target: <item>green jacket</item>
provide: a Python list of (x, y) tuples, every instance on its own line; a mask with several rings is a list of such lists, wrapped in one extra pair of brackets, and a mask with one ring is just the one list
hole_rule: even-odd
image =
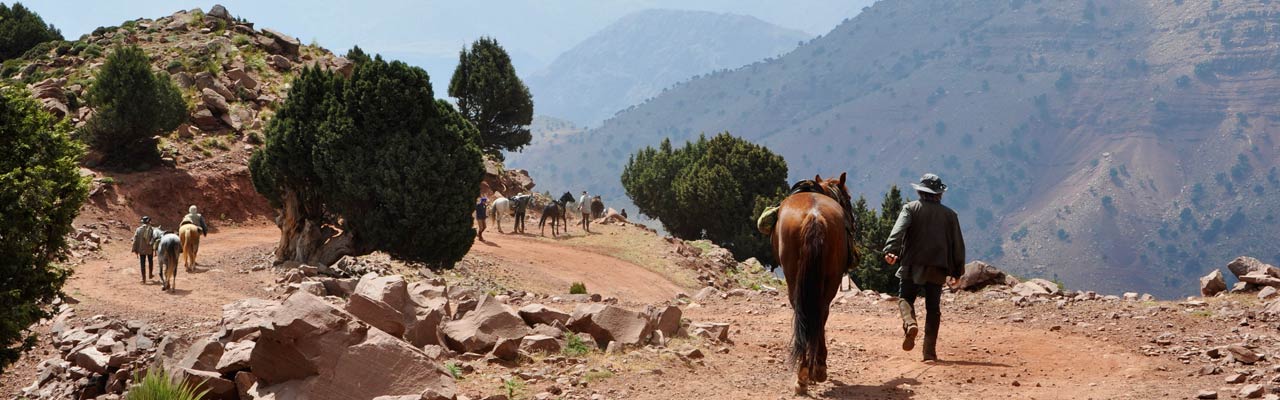
[(904, 279), (911, 278), (915, 284), (944, 284), (947, 276), (959, 278), (964, 272), (965, 254), (965, 247), (957, 215), (954, 211), (938, 202), (918, 200), (909, 203), (904, 206), (891, 232), (883, 252), (899, 255), (899, 266), (897, 276)]

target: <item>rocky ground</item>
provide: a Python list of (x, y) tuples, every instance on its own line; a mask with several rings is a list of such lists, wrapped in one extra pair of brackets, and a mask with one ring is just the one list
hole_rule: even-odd
[[(315, 381), (258, 372), (282, 370), (265, 351), (245, 349), (266, 339), (295, 346), (308, 359), (364, 357), (368, 354), (321, 351), (303, 342), (334, 340), (377, 351), (377, 360), (395, 356), (413, 379), (387, 383), (384, 394), (453, 394), (460, 398), (789, 398), (794, 376), (786, 363), (791, 313), (786, 301), (763, 273), (746, 278), (720, 271), (722, 282), (706, 289), (697, 277), (719, 270), (715, 247), (704, 252), (699, 243), (667, 242), (638, 227), (602, 225), (590, 237), (579, 230), (560, 240), (516, 235), (490, 235), (494, 247), (479, 243), (460, 268), (437, 276), (377, 255), (320, 268), (271, 268), (268, 261), (275, 228), (267, 224), (231, 227), (209, 238), (199, 272), (179, 275), (179, 294), (161, 294), (153, 285), (141, 285), (122, 241), (112, 241), (80, 268), (68, 291), (74, 300), (59, 317), (40, 326), (43, 343), (0, 380), (5, 397), (58, 393), (90, 387), (109, 392), (122, 390), (125, 374), (159, 359), (186, 378), (210, 383), (243, 399), (252, 387), (259, 396), (334, 390)], [(1272, 359), (1280, 347), (1279, 324), (1256, 293), (1241, 291), (1177, 302), (1069, 291), (1036, 280), (946, 294), (939, 363), (921, 363), (918, 353), (902, 353), (893, 297), (871, 292), (845, 291), (835, 300), (829, 330), (831, 381), (811, 388), (811, 396), (828, 398), (1192, 398), (1210, 390), (1220, 398), (1267, 396), (1280, 391), (1280, 370)], [(632, 243), (666, 250), (648, 261), (619, 253), (600, 243)], [(297, 323), (317, 316), (336, 316), (345, 328), (318, 333), (292, 330), (328, 324)], [(573, 281), (588, 277), (591, 295), (570, 295), (560, 280)], [(592, 274), (575, 259), (604, 259), (598, 268), (622, 275)], [(351, 367), (315, 367), (332, 384)], [(668, 275), (652, 265), (667, 265), (688, 273)], [(257, 310), (255, 322), (244, 322), (245, 310)], [(679, 329), (669, 323), (673, 312), (681, 315)], [(246, 306), (243, 298), (262, 298), (264, 303)], [(541, 259), (529, 255), (543, 252), (559, 256)]]

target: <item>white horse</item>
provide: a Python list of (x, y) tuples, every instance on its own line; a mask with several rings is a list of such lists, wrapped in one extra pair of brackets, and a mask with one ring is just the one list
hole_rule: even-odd
[(513, 211), (510, 199), (503, 197), (493, 201), (488, 210), (488, 214), (493, 217), (497, 226), (499, 232), (503, 233), (501, 225), (501, 220), (504, 215), (513, 215)]

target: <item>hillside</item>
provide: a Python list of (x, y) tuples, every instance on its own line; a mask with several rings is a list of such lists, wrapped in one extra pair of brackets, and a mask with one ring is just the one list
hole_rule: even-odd
[[(581, 144), (559, 152), (526, 153), (517, 166), (552, 173), (538, 178), (545, 186), (577, 185), (615, 196), (623, 194), (617, 179), (629, 153), (667, 137), (682, 140), (725, 130), (769, 146), (789, 159), (792, 177), (851, 171), (851, 189), (876, 201), (890, 184), (906, 185), (925, 171), (939, 172), (952, 188), (945, 200), (961, 213), (971, 258), (983, 257), (1023, 275), (1060, 278), (1069, 287), (1087, 287), (1112, 292), (1138, 288), (1166, 297), (1194, 293), (1194, 278), (1238, 254), (1251, 254), (1272, 262), (1280, 258), (1273, 243), (1277, 233), (1274, 202), (1263, 200), (1278, 192), (1276, 87), (1280, 85), (1275, 60), (1280, 59), (1280, 2), (1139, 2), (960, 0), (947, 1), (885, 0), (783, 57), (693, 79), (614, 117), (595, 130), (574, 137)], [(557, 157), (566, 152), (574, 157), (571, 165)]]
[(693, 76), (727, 68), (734, 68), (795, 49), (797, 42), (810, 38), (805, 33), (776, 26), (750, 16), (679, 10), (645, 10), (626, 15), (557, 57), (549, 66), (528, 76), (526, 81), (533, 94), (538, 113), (567, 119), (582, 125), (596, 125), (616, 112), (658, 94), (667, 87)]

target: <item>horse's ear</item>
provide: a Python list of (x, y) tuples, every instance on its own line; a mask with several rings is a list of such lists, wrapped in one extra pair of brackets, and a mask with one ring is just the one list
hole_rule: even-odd
[(820, 174), (815, 174), (814, 182), (822, 182), (822, 180), (820, 176)]
[(841, 186), (845, 185), (846, 180), (846, 176), (847, 172), (842, 172), (842, 173), (839, 178), (839, 182)]

